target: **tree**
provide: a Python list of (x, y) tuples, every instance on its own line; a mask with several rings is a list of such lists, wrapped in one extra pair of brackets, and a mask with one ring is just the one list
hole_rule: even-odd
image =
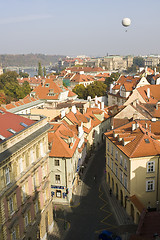
[(38, 64), (38, 76), (42, 76), (41, 77), (43, 76), (43, 72), (42, 67), (40, 61)]
[(145, 61), (143, 57), (134, 57), (133, 61), (133, 65), (135, 65), (139, 67), (144, 67), (144, 65)]
[(111, 78), (114, 80), (112, 81), (117, 81), (120, 75), (120, 73), (118, 72), (113, 72), (112, 74), (111, 72)]
[(76, 85), (73, 90), (73, 92), (77, 94), (78, 96), (78, 98), (83, 99), (85, 99), (85, 92), (86, 90), (83, 84), (79, 84), (81, 85)]
[(25, 72), (19, 72), (19, 77), (22, 78), (23, 77), (24, 78), (28, 78), (29, 76), (29, 74)]
[(29, 83), (26, 81), (24, 81), (22, 85), (23, 92), (25, 96), (24, 97), (30, 93), (31, 91), (31, 89)]
[(79, 98), (83, 99), (87, 99), (88, 96), (92, 96), (90, 97), (93, 98), (96, 96), (104, 96), (106, 93), (107, 88), (106, 84), (105, 84), (101, 82), (95, 81), (95, 82), (89, 85), (85, 88), (84, 85), (80, 84), (82, 85), (76, 85), (74, 89), (73, 88), (73, 92), (75, 92), (78, 96)]
[(43, 69), (43, 73), (44, 77), (47, 75), (45, 66)]
[(111, 89), (110, 88), (110, 84), (114, 81), (112, 77), (106, 77), (105, 79), (105, 83), (107, 86), (107, 90)]
[(25, 97), (26, 95), (30, 93), (31, 90), (28, 82), (25, 81), (22, 86), (22, 88), (19, 84), (17, 78), (18, 78), (18, 74), (16, 72), (12, 71), (8, 71), (0, 76), (0, 86), (1, 92), (4, 94), (1, 94), (1, 98), (2, 96), (4, 100), (5, 98), (5, 103), (8, 103), (13, 100), (16, 101), (20, 99)]

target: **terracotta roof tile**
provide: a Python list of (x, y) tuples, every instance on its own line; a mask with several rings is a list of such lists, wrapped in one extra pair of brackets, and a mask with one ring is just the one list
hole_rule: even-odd
[[(124, 139), (120, 142), (118, 141), (118, 137), (114, 137), (114, 131), (116, 130), (113, 130), (105, 134), (121, 151), (129, 157), (138, 157), (156, 155), (160, 154), (160, 142), (156, 139), (156, 135), (160, 135), (159, 130), (157, 133), (157, 129), (160, 129), (160, 122), (155, 122), (140, 120), (136, 120), (122, 126), (117, 129), (120, 130), (124, 130), (126, 134), (130, 133), (130, 139), (125, 139), (125, 133), (124, 135)], [(132, 131), (132, 124), (133, 124), (137, 125), (136, 129)], [(147, 129), (145, 126), (147, 122)], [(126, 143), (126, 144), (123, 143), (127, 142)]]

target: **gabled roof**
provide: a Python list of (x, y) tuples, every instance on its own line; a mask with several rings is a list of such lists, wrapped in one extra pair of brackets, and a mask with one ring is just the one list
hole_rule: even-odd
[[(105, 133), (106, 137), (110, 139), (124, 154), (131, 158), (149, 156), (154, 156), (160, 154), (160, 142), (156, 139), (158, 134), (159, 139), (160, 131), (158, 133), (157, 130), (160, 129), (160, 122), (154, 122), (143, 120), (136, 120), (117, 128), (118, 130), (123, 132), (123, 137), (121, 133), (121, 138), (118, 137), (119, 134), (114, 135), (114, 130), (111, 131), (107, 133)], [(132, 123), (135, 127), (136, 126), (135, 130), (132, 129)], [(127, 138), (130, 137), (130, 139), (124, 139)]]
[[(51, 128), (51, 131), (49, 131), (48, 136), (49, 143), (53, 143), (52, 144), (51, 150), (49, 156), (52, 157), (57, 157), (61, 158), (63, 157), (67, 158), (71, 158), (74, 154), (79, 142), (79, 138), (76, 136), (75, 132), (71, 130), (68, 126), (63, 123), (59, 124), (55, 123), (52, 125), (58, 125), (57, 127), (53, 127), (54, 129), (53, 133)], [(70, 138), (74, 139), (73, 140), (73, 142), (70, 141)]]
[(94, 81), (95, 80), (93, 76), (82, 74), (76, 73), (78, 74), (75, 74), (73, 78), (72, 77), (71, 82), (81, 83)]
[[(39, 99), (58, 100), (60, 96), (60, 94), (64, 92), (68, 92), (68, 89), (63, 86), (60, 86), (53, 81), (55, 80), (50, 79), (46, 79), (43, 83), (43, 84), (36, 87), (31, 93), (31, 94), (34, 93)], [(72, 93), (72, 96), (76, 96), (76, 94)], [(71, 97), (71, 93), (70, 91), (70, 95)], [(67, 95), (68, 97), (68, 94)]]
[[(159, 100), (160, 102), (160, 93), (159, 95), (160, 89), (160, 85), (148, 85), (146, 86), (145, 86), (137, 88), (137, 90), (142, 97), (146, 103), (152, 103), (154, 104), (158, 102)], [(150, 97), (147, 96), (147, 89), (150, 89)]]

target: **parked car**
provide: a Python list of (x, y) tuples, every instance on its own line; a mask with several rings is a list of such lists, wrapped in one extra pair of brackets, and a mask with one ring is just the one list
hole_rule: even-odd
[(121, 237), (120, 237), (116, 235), (112, 232), (105, 230), (101, 232), (99, 236), (99, 239), (102, 240), (122, 240)]

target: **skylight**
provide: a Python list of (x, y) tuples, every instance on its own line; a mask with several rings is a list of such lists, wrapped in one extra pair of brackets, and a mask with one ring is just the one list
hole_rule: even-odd
[(22, 122), (19, 124), (24, 127), (28, 127), (28, 125)]
[(10, 128), (8, 129), (7, 130), (13, 134), (17, 133), (16, 132), (16, 131)]
[(4, 114), (4, 111), (0, 110), (0, 113), (3, 114)]
[(5, 137), (1, 135), (0, 134), (0, 139), (3, 140), (5, 139)]

